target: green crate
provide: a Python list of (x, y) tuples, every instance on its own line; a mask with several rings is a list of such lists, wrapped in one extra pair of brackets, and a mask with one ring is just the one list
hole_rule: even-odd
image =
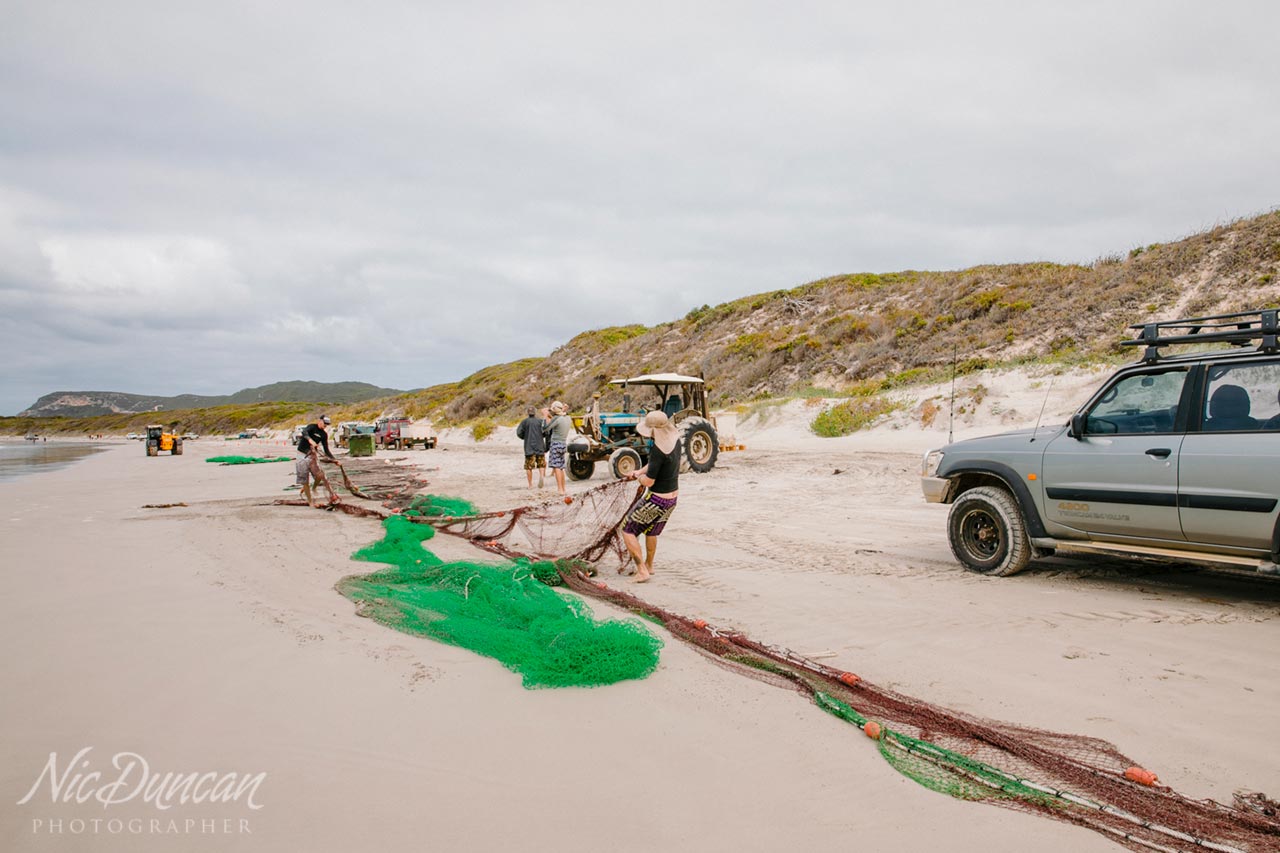
[(374, 436), (371, 434), (358, 434), (349, 436), (347, 441), (348, 447), (348, 455), (352, 457), (362, 457), (375, 455), (375, 447)]

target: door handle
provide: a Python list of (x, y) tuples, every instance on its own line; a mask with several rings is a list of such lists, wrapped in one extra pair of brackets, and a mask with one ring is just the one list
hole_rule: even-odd
[(1145, 454), (1157, 458), (1163, 459), (1169, 457), (1171, 454), (1171, 449), (1167, 448), (1153, 448), (1145, 451)]

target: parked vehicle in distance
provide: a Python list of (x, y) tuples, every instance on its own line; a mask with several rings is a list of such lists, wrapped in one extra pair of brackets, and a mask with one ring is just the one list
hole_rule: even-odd
[(376, 421), (374, 434), (376, 443), (379, 447), (400, 449), (400, 434), (401, 428), (412, 424), (411, 419), (404, 417), (386, 417)]
[(158, 456), (160, 452), (169, 452), (174, 456), (183, 454), (183, 438), (162, 425), (155, 424), (147, 426), (145, 449), (148, 457)]
[(199, 435), (194, 433), (189, 432), (184, 434), (183, 434), (182, 438), (184, 441), (189, 440), (197, 440), (199, 437)]
[[(141, 437), (135, 432), (131, 432), (126, 435), (126, 440), (136, 440)], [(33, 436), (30, 440), (34, 440)]]
[[(928, 502), (949, 503), (948, 538), (956, 559), (975, 572), (1005, 577), (1023, 569), (1031, 559), (1061, 551), (1116, 553), (1227, 565), (1272, 575), (1280, 572), (1280, 355), (1276, 309), (1135, 325), (1142, 334), (1123, 344), (1146, 347), (1142, 361), (1121, 368), (1064, 424), (957, 442), (924, 454), (921, 487)], [(1232, 348), (1164, 356), (1160, 349), (1174, 344), (1231, 343)]]
[(364, 422), (353, 422), (349, 421), (340, 423), (336, 431), (335, 443), (339, 447), (347, 447), (349, 438), (353, 435), (362, 434), (373, 434), (375, 430), (375, 425)]

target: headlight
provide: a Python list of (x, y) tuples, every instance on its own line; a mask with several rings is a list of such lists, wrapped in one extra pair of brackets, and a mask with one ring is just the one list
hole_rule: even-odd
[(921, 473), (921, 477), (933, 477), (936, 473), (944, 456), (943, 450), (938, 449), (934, 449), (926, 452), (922, 458)]

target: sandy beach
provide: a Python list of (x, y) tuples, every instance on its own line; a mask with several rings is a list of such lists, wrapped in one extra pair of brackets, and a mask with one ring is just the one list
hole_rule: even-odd
[[(203, 460), (218, 453), (285, 454), (285, 444), (199, 440), (182, 457), (145, 458), (139, 444), (120, 441), (71, 467), (0, 482), (4, 702), (0, 706), (0, 847), (6, 850), (537, 850), (582, 851), (845, 849), (986, 851), (1120, 849), (1098, 834), (1035, 816), (949, 799), (898, 775), (857, 730), (822, 713), (798, 694), (727, 671), (664, 632), (659, 670), (647, 679), (594, 689), (528, 690), (502, 665), (461, 649), (397, 633), (363, 618), (332, 587), (342, 576), (371, 570), (348, 555), (381, 535), (377, 521), (272, 504), (292, 480), (292, 465), (216, 466)], [(909, 408), (883, 427), (843, 439), (818, 439), (804, 430), (813, 406), (798, 400), (739, 426), (747, 450), (723, 454), (712, 474), (682, 476), (680, 508), (663, 538), (655, 578), (639, 594), (656, 604), (805, 653), (922, 700), (999, 720), (1110, 740), (1184, 794), (1227, 802), (1238, 788), (1280, 794), (1280, 765), (1271, 746), (1280, 694), (1274, 657), (1280, 644), (1280, 584), (1157, 564), (1054, 558), (1012, 579), (989, 579), (960, 570), (945, 543), (945, 508), (925, 504), (917, 485), (919, 452), (946, 442), (946, 412), (927, 429)], [(133, 752), (155, 773), (264, 774), (251, 799), (197, 804), (55, 802), (46, 769), (54, 753), (61, 769), (86, 747), (83, 768), (115, 779), (112, 756)], [(400, 454), (425, 469), (432, 493), (462, 496), (488, 510), (554, 498), (525, 487), (518, 444), (506, 428), (481, 445), (446, 433), (438, 450)], [(1019, 375), (988, 383), (988, 416), (956, 422), (957, 437), (1033, 423), (1044, 405), (1046, 422), (1060, 421), (1097, 378), (1086, 373), (1062, 380), (1050, 397)], [(480, 551), (441, 535), (427, 545), (442, 557), (477, 559)], [(574, 491), (606, 482), (602, 471)], [(600, 617), (624, 614), (592, 602)]]

